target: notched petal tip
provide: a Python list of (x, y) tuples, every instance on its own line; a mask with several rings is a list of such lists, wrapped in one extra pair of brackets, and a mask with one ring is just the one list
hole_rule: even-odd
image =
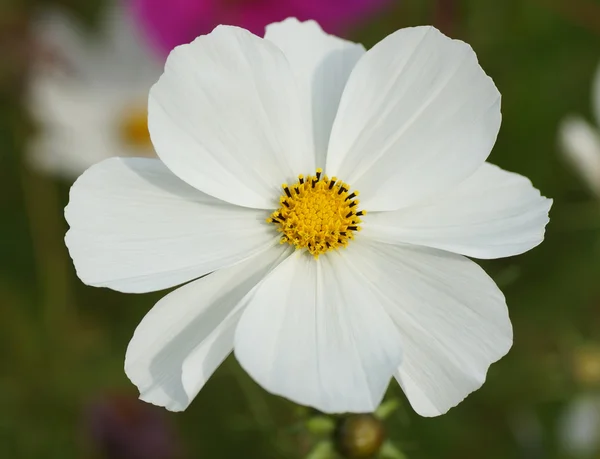
[(473, 385), (468, 389), (459, 397), (453, 402), (440, 409), (432, 406), (428, 408), (418, 405), (413, 405), (409, 397), (409, 402), (416, 413), (423, 417), (427, 417), (430, 418), (442, 416), (465, 401), (470, 395), (478, 391), (487, 382), (489, 373), (492, 366), (506, 356), (512, 347), (513, 343), (512, 330), (512, 324), (511, 329), (510, 338), (505, 345), (504, 350), (500, 350), (484, 371), (472, 379)]

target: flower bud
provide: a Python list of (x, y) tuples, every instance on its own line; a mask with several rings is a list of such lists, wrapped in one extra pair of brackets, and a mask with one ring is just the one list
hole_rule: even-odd
[(378, 418), (371, 414), (356, 414), (343, 417), (339, 420), (334, 433), (334, 442), (337, 450), (344, 458), (351, 459), (360, 459), (373, 457), (379, 450), (385, 438), (385, 432), (383, 424)]

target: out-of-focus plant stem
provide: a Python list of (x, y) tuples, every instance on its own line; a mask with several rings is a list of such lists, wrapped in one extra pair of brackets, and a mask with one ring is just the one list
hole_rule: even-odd
[(64, 226), (61, 221), (62, 209), (57, 194), (56, 184), (46, 177), (35, 174), (21, 164), (22, 187), (26, 213), (28, 217), (38, 279), (42, 299), (44, 324), (50, 336), (59, 339), (67, 326), (68, 316), (68, 307), (70, 299), (69, 270), (69, 264), (64, 243)]
[(296, 457), (296, 449), (291, 441), (284, 441), (277, 432), (280, 427), (273, 415), (265, 396), (264, 390), (253, 381), (248, 376), (237, 362), (229, 361), (229, 368), (233, 375), (246, 401), (248, 408), (258, 427), (262, 434), (271, 438), (276, 449), (284, 457)]

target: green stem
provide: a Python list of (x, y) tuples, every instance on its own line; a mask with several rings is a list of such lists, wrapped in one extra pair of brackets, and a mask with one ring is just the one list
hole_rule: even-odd
[(69, 265), (65, 246), (63, 241), (64, 233), (63, 225), (58, 216), (62, 214), (55, 183), (44, 177), (32, 173), (21, 165), (21, 178), (26, 212), (29, 222), (30, 230), (39, 285), (42, 295), (44, 325), (50, 335), (60, 339), (68, 318), (68, 307), (70, 295), (69, 274)]

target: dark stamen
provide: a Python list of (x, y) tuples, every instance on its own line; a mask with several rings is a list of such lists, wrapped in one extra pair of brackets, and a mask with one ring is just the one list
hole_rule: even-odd
[(331, 180), (329, 186), (329, 190), (331, 190), (335, 184), (335, 181), (333, 180)]
[(345, 218), (348, 218), (352, 216), (353, 214), (352, 210), (351, 212), (347, 214)]
[(355, 215), (360, 216), (364, 215), (363, 211), (360, 211)]
[(353, 193), (346, 197), (345, 200), (347, 200), (351, 199), (356, 196), (355, 192), (354, 191)]
[(284, 190), (286, 194), (290, 199), (292, 196), (290, 192), (288, 187), (285, 187)]
[(348, 229), (352, 231), (356, 231), (357, 230), (357, 226), (348, 226)]

